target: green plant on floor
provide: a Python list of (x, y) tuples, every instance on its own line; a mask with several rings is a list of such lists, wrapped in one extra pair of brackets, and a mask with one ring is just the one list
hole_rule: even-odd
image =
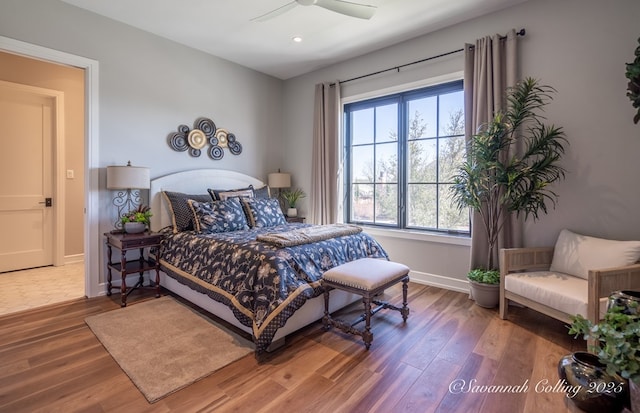
[(472, 269), (467, 275), (468, 279), (475, 282), (486, 284), (500, 284), (500, 272), (496, 270)]

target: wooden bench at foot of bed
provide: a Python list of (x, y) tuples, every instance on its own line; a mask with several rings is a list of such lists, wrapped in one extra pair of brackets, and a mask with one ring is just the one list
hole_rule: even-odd
[[(323, 274), (322, 283), (325, 289), (325, 314), (323, 318), (323, 324), (326, 330), (333, 326), (347, 333), (361, 336), (368, 351), (373, 339), (373, 334), (370, 327), (371, 316), (383, 309), (390, 309), (398, 311), (402, 314), (403, 321), (406, 322), (409, 312), (407, 299), (409, 275), (410, 269), (405, 265), (385, 260), (369, 258), (363, 258), (340, 265), (329, 270)], [(333, 288), (360, 295), (364, 304), (364, 314), (350, 324), (332, 318), (329, 311), (329, 304), (330, 292)], [(375, 300), (374, 297), (399, 282), (403, 282), (403, 303), (401, 308), (389, 303)], [(361, 321), (365, 321), (365, 329), (360, 330), (353, 327)], [(372, 310), (371, 302), (379, 306)]]

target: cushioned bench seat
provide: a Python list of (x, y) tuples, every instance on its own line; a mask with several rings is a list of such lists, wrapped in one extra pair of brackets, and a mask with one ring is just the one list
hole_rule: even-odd
[[(366, 349), (370, 348), (373, 337), (370, 327), (370, 317), (382, 309), (392, 309), (400, 312), (405, 323), (409, 314), (407, 298), (409, 275), (409, 268), (402, 264), (379, 259), (363, 258), (340, 265), (331, 269), (323, 274), (322, 284), (325, 289), (325, 315), (322, 320), (326, 330), (334, 326), (347, 333), (362, 336)], [(329, 305), (330, 293), (331, 289), (338, 289), (357, 294), (363, 296), (364, 314), (354, 322), (350, 324), (332, 318), (329, 312)], [(403, 282), (403, 304), (401, 308), (382, 301), (375, 300), (374, 297), (399, 282)], [(359, 330), (352, 327), (362, 321), (365, 321), (365, 330)], [(372, 302), (379, 306), (375, 310), (370, 309)]]

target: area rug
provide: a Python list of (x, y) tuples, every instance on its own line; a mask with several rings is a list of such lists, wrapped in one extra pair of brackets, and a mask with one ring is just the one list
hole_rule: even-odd
[(225, 329), (171, 297), (166, 296), (86, 318), (85, 321), (106, 349), (125, 372), (150, 403), (154, 402), (204, 377), (246, 355), (254, 350), (253, 343)]

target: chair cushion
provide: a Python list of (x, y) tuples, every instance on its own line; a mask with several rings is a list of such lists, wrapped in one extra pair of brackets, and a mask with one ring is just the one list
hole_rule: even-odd
[[(580, 314), (587, 318), (587, 305), (588, 285), (587, 281), (582, 278), (559, 272), (547, 271), (539, 271), (535, 272), (517, 273), (510, 274), (505, 277), (505, 290), (509, 291), (567, 314), (571, 315)], [(602, 317), (606, 311), (607, 303), (607, 298), (600, 299), (600, 313)]]
[(380, 259), (368, 258), (363, 258), (340, 265), (329, 270), (323, 274), (323, 279), (332, 283), (360, 289), (364, 291), (370, 291), (375, 289), (396, 279), (401, 279), (409, 273), (410, 269), (405, 265)]
[(598, 270), (631, 265), (637, 262), (640, 258), (640, 241), (621, 241), (609, 240), (580, 235), (564, 229), (560, 234), (556, 243), (550, 271), (559, 272), (576, 276), (587, 280), (589, 270)]

